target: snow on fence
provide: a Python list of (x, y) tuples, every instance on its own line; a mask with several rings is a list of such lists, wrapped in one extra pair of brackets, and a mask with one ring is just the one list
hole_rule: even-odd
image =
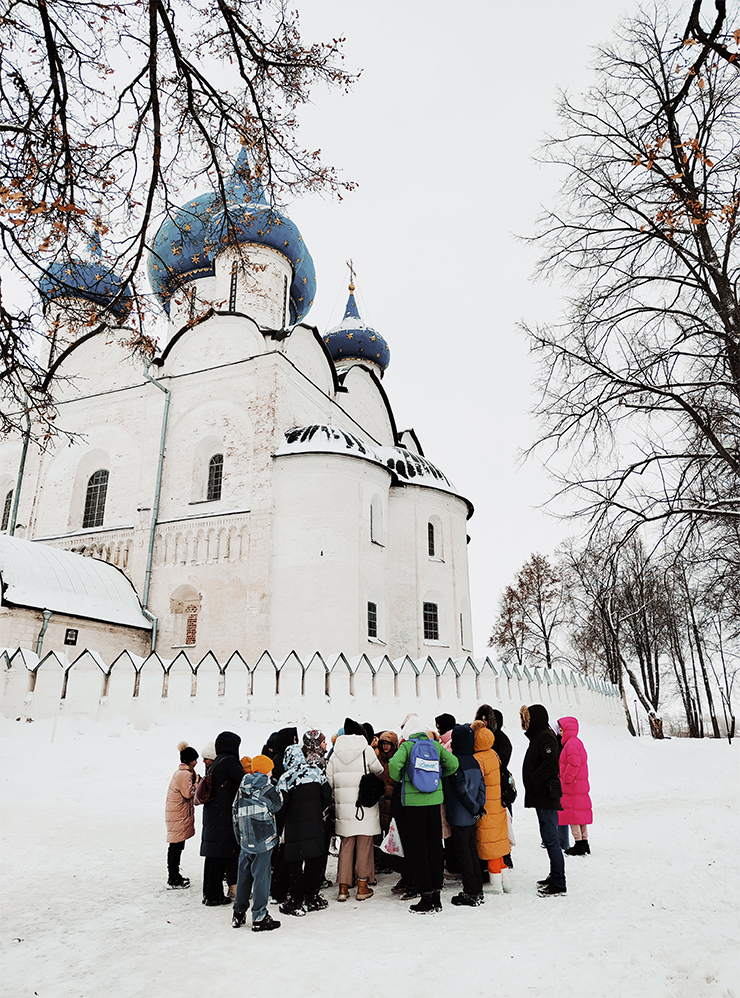
[(481, 701), (500, 706), (511, 726), (522, 703), (543, 702), (554, 717), (572, 713), (589, 723), (620, 724), (624, 719), (617, 687), (563, 668), (510, 668), (487, 658), (433, 659), (345, 657), (342, 653), (323, 657), (318, 652), (301, 658), (294, 652), (278, 660), (265, 651), (252, 666), (236, 652), (223, 664), (210, 652), (194, 664), (183, 651), (170, 661), (153, 654), (144, 659), (124, 651), (108, 666), (97, 653), (86, 650), (73, 660), (51, 651), (40, 660), (28, 649), (0, 652), (3, 677), (0, 708), (5, 717), (37, 720), (57, 716), (98, 720), (117, 716), (144, 726), (168, 715), (193, 715), (265, 721), (292, 719), (296, 724), (331, 710), (337, 716), (354, 713), (362, 717), (397, 705), (399, 720), (412, 709), (435, 715), (443, 711), (470, 718)]

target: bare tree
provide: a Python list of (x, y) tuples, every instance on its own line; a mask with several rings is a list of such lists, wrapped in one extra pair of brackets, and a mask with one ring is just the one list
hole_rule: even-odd
[(548, 558), (534, 553), (517, 574), (514, 584), (506, 588), (501, 598), (497, 620), (488, 645), (499, 649), (503, 661), (507, 662), (515, 659), (520, 666), (529, 659), (550, 669), (559, 655), (554, 636), (563, 620), (563, 595), (560, 575), (550, 564)]
[[(178, 199), (191, 195), (196, 182), (224, 198), (224, 182), (233, 165), (240, 142), (248, 147), (252, 172), (277, 206), (288, 196), (309, 188), (328, 188), (336, 192), (353, 185), (339, 182), (333, 170), (322, 164), (318, 150), (305, 147), (297, 137), (297, 114), (317, 83), (346, 89), (355, 78), (342, 67), (341, 40), (304, 45), (296, 16), (279, 0), (88, 0), (8, 0), (0, 17), (0, 238), (11, 265), (35, 287), (56, 261), (68, 260), (90, 243), (102, 240), (103, 263), (118, 275), (107, 308), (119, 318), (125, 309), (126, 340), (135, 350), (152, 351), (143, 322), (150, 297), (137, 292), (137, 278), (155, 222), (170, 214)], [(43, 326), (37, 298), (26, 308), (0, 303), (3, 369), (0, 374), (3, 403), (0, 430), (24, 429), (28, 412), (42, 435), (53, 430), (53, 389), (37, 359), (36, 341)]]
[(544, 452), (564, 491), (575, 498), (575, 508), (597, 529), (608, 523), (624, 536), (650, 521), (683, 537), (716, 532), (726, 543), (736, 544), (740, 504), (740, 309), (736, 244), (740, 219), (739, 153), (740, 149), (740, 32), (729, 33), (724, 2), (716, 0), (712, 26), (702, 28), (702, 0), (695, 0), (687, 26), (668, 21), (660, 8), (624, 23), (614, 44), (600, 51), (594, 86), (579, 103), (564, 95), (559, 106), (564, 133), (546, 142), (543, 159), (566, 170), (560, 203), (542, 217), (538, 239), (545, 249), (540, 272), (568, 283), (570, 294), (562, 324), (526, 329), (541, 366), (541, 401), (537, 412), (544, 430), (534, 446)]

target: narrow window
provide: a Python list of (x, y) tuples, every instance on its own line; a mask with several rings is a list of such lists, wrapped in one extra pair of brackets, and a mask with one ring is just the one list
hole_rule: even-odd
[(207, 500), (217, 500), (221, 498), (222, 489), (223, 467), (223, 454), (216, 454), (210, 459), (209, 466), (207, 494)]
[(229, 300), (229, 312), (235, 312), (236, 310), (238, 276), (238, 267), (236, 259), (232, 264)]
[(368, 628), (368, 637), (377, 638), (377, 605), (372, 602), (368, 602), (367, 606)]
[(93, 474), (88, 481), (82, 527), (87, 528), (98, 527), (103, 525), (109, 475), (108, 470), (100, 469)]
[(284, 275), (284, 289), (283, 312), (283, 326), (286, 327), (288, 326), (289, 317), (288, 306), (288, 277)]
[(460, 636), (461, 646), (464, 646), (465, 642), (464, 637), (464, 626), (463, 615), (464, 614), (460, 613)]
[(439, 640), (438, 611), (438, 605), (434, 603), (423, 602), (423, 614), (424, 636), (424, 640)]
[(428, 522), (428, 553), (430, 557), (434, 557), (435, 553), (435, 530), (433, 522)]
[(377, 495), (372, 498), (370, 506), (370, 536), (371, 542), (382, 545), (383, 543), (383, 519), (382, 506), (380, 496)]
[(12, 507), (13, 490), (11, 490), (6, 494), (2, 516), (2, 525), (0, 526), (0, 530), (5, 531), (8, 529), (10, 516)]
[(197, 640), (197, 623), (199, 607), (196, 605), (186, 607), (186, 624), (185, 645), (195, 645)]

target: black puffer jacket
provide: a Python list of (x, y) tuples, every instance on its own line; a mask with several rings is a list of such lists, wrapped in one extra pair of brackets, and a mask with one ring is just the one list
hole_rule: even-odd
[(211, 767), (213, 794), (211, 800), (203, 806), (203, 822), (200, 855), (207, 857), (233, 858), (239, 854), (239, 846), (234, 834), (232, 815), (232, 806), (244, 773), (239, 757), (240, 737), (232, 732), (223, 732), (216, 738), (215, 745), (217, 755)]
[(559, 796), (551, 797), (548, 788), (548, 781), (559, 777), (559, 747), (555, 734), (549, 726), (547, 709), (542, 705), (536, 704), (529, 707), (529, 725), (525, 733), (530, 742), (523, 762), (522, 775), (525, 792), (524, 808), (534, 808), (562, 810)]
[(284, 853), (286, 862), (321, 857), (324, 853), (325, 845), (323, 815), (330, 807), (332, 802), (332, 792), (328, 782), (298, 783), (287, 792), (283, 809), (281, 813), (284, 821)]
[(510, 740), (506, 734), (501, 728), (497, 728), (494, 735), (494, 749), (499, 757), (501, 765), (508, 768), (512, 753), (512, 745)]

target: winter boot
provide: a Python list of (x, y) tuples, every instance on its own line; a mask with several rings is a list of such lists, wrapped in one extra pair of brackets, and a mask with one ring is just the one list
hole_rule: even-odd
[(546, 878), (537, 882), (537, 887), (539, 888), (546, 887), (550, 883), (551, 877), (550, 873)]
[(450, 902), (455, 906), (465, 906), (474, 907), (483, 904), (483, 894), (477, 895), (473, 895), (463, 892), (452, 897)]
[(349, 897), (349, 885), (340, 883), (337, 897), (337, 901), (342, 902), (346, 902)]
[(307, 899), (305, 903), (305, 907), (308, 912), (312, 912), (326, 909), (329, 905), (328, 901), (319, 893)]
[(501, 872), (503, 893), (513, 893), (513, 881), (510, 869), (507, 868)]
[(436, 911), (433, 896), (431, 893), (426, 893), (421, 895), (420, 899), (417, 904), (410, 906), (409, 911), (416, 913), (428, 913)]
[(485, 894), (497, 895), (503, 893), (502, 874), (500, 873), (490, 873), (490, 883), (484, 890)]
[(207, 906), (215, 906), (228, 905), (232, 904), (231, 899), (227, 896), (222, 896), (224, 897), (213, 899), (203, 899), (203, 903)]
[(374, 891), (368, 887), (368, 881), (358, 878), (357, 885), (357, 892), (356, 899), (359, 901), (363, 901), (370, 898), (374, 895)]
[(506, 866), (510, 869), (514, 868), (513, 860), (510, 853), (503, 857), (503, 860)]
[(301, 917), (305, 916), (307, 913), (306, 909), (302, 901), (295, 900), (289, 897), (284, 903), (279, 906), (279, 911), (283, 914)]
[(390, 889), (392, 894), (400, 895), (404, 895), (408, 890), (410, 885), (402, 878)]
[(442, 911), (441, 894), (440, 890), (432, 891), (432, 900), (434, 907), (435, 912)]
[(542, 897), (565, 895), (567, 892), (566, 887), (561, 887), (557, 886), (551, 881), (546, 884), (546, 885), (539, 888), (538, 891), (538, 895)]
[(590, 848), (589, 843), (587, 839), (582, 839), (581, 842), (582, 842), (583, 850), (582, 855), (590, 855)]
[(268, 911), (261, 920), (252, 923), (252, 932), (268, 931), (280, 928), (281, 922), (273, 919)]
[(575, 842), (573, 846), (565, 850), (564, 853), (569, 856), (582, 856), (590, 853), (590, 849), (587, 840), (582, 839)]
[(186, 889), (190, 887), (190, 879), (183, 877), (179, 873), (175, 876), (173, 876), (168, 879), (167, 888), (169, 890), (175, 890)]
[(244, 925), (246, 921), (246, 912), (234, 912), (232, 920), (232, 928), (238, 928)]

